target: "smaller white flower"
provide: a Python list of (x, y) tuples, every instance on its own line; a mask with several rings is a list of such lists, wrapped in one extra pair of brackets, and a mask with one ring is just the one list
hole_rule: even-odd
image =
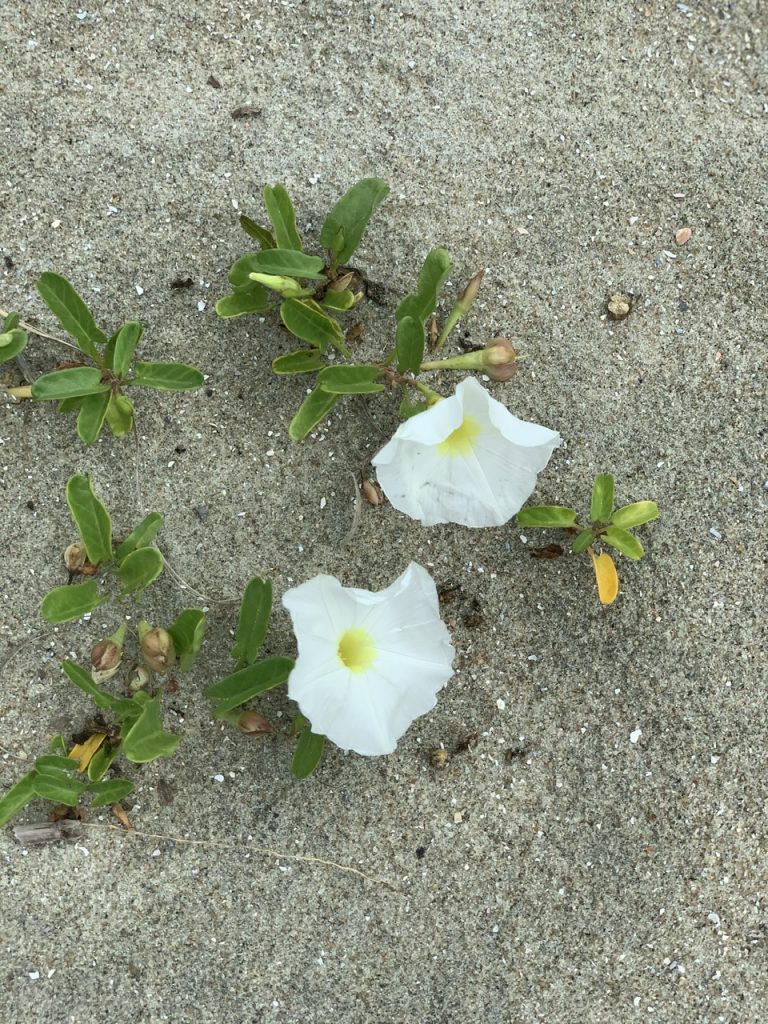
[(441, 622), (436, 587), (427, 570), (412, 562), (401, 576), (380, 593), (344, 587), (333, 576), (321, 575), (284, 593), (283, 604), (291, 616), (298, 647), (297, 659), (288, 681), (288, 693), (311, 723), (312, 732), (324, 735), (340, 747), (371, 756), (391, 753), (413, 720), (435, 707), (436, 695), (452, 675), (453, 649), (446, 626)]
[(458, 385), (454, 395), (440, 401), (401, 424), (392, 438), (372, 460), (382, 489), (394, 507), (427, 526), (448, 522), (474, 527), (501, 526), (518, 512), (534, 489), (538, 472), (545, 467), (553, 451), (560, 443), (560, 434), (545, 427), (518, 419), (503, 405), (491, 397), (475, 378), (469, 376)]

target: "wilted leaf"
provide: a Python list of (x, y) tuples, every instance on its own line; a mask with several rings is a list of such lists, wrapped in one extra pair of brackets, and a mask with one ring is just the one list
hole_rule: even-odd
[(93, 733), (87, 740), (82, 743), (75, 744), (69, 752), (69, 758), (77, 760), (79, 763), (78, 770), (82, 773), (86, 773), (92, 760), (106, 739), (106, 733)]
[(604, 552), (598, 555), (590, 550), (598, 589), (599, 598), (602, 604), (609, 605), (616, 599), (619, 587), (618, 575), (613, 560), (609, 554)]

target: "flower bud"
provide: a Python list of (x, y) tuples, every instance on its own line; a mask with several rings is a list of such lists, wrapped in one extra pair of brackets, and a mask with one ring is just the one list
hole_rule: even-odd
[(123, 642), (126, 630), (125, 623), (109, 638), (99, 642), (91, 649), (91, 675), (95, 683), (100, 684), (112, 678), (118, 671), (122, 662), (123, 654)]
[(242, 734), (249, 736), (254, 736), (274, 734), (274, 728), (267, 718), (254, 711), (249, 710), (242, 713), (238, 721), (238, 726)]
[(63, 558), (66, 567), (70, 573), (76, 573), (88, 576), (92, 576), (97, 572), (98, 566), (92, 564), (88, 559), (85, 545), (79, 542), (70, 544), (64, 551)]
[(486, 269), (482, 269), (472, 278), (457, 300), (457, 305), (461, 306), (463, 312), (467, 312), (476, 299), (480, 289), (484, 275)]
[(176, 662), (175, 649), (172, 637), (164, 628), (152, 628), (148, 622), (142, 620), (139, 625), (139, 634), (141, 653), (145, 664), (151, 671), (163, 674), (171, 670)]
[(485, 348), (483, 354), (483, 367), (488, 376), (495, 381), (507, 381), (517, 372), (519, 353), (509, 341), (502, 337), (496, 337)]

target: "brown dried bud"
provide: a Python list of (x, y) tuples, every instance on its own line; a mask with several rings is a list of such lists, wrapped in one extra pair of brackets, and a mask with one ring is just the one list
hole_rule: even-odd
[(69, 545), (64, 551), (63, 558), (66, 567), (70, 573), (77, 573), (88, 576), (94, 575), (98, 571), (98, 566), (94, 565), (88, 560), (85, 546), (80, 541)]
[(438, 768), (444, 768), (447, 764), (450, 758), (449, 752), (443, 747), (430, 749), (429, 759), (433, 767)]
[(606, 307), (608, 312), (612, 319), (617, 320), (622, 320), (628, 317), (632, 309), (632, 301), (630, 296), (618, 293), (609, 297)]
[(136, 692), (146, 688), (149, 683), (151, 678), (149, 670), (142, 665), (136, 664), (133, 667), (128, 677), (127, 684), (129, 691)]
[(384, 504), (384, 495), (380, 486), (376, 483), (368, 479), (362, 480), (362, 491), (366, 501), (374, 507), (378, 507)]
[(164, 674), (172, 669), (176, 659), (173, 639), (165, 629), (150, 627), (148, 623), (142, 621), (139, 625), (139, 634), (142, 657), (146, 666), (152, 671), (160, 674)]
[(99, 642), (92, 648), (90, 657), (91, 661), (91, 675), (95, 683), (100, 684), (112, 678), (117, 672), (122, 662), (123, 654), (123, 644), (126, 628), (124, 623), (112, 636)]
[(238, 721), (238, 726), (242, 734), (249, 736), (256, 736), (274, 734), (275, 730), (270, 721), (257, 712), (248, 710), (242, 713)]
[(484, 371), (493, 380), (502, 382), (511, 379), (517, 371), (518, 367), (519, 353), (507, 339), (502, 337), (495, 337), (485, 348), (483, 354)]

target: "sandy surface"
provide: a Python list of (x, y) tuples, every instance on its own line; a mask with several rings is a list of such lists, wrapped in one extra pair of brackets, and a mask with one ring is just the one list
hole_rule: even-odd
[[(2, 305), (54, 329), (33, 285), (45, 269), (67, 274), (106, 326), (141, 319), (144, 358), (189, 360), (210, 376), (200, 393), (139, 397), (140, 447), (108, 437), (88, 450), (74, 436), (74, 421), (39, 403), (0, 408), (3, 585), (0, 786), (8, 788), (57, 731), (79, 728), (90, 707), (58, 667), (115, 627), (110, 613), (53, 630), (38, 618), (39, 598), (63, 580), (59, 553), (73, 537), (63, 489), (71, 472), (90, 472), (122, 531), (150, 508), (166, 515), (162, 546), (172, 565), (210, 604), (208, 643), (168, 708), (166, 723), (186, 736), (175, 758), (133, 770), (135, 835), (91, 829), (76, 843), (24, 850), (7, 827), (0, 837), (0, 1004), (4, 1021), (278, 1024), (401, 1022), (747, 1024), (767, 1019), (766, 666), (758, 606), (765, 581), (765, 488), (766, 10), (756, 3), (375, 3), (117, 2), (11, 4), (3, 14), (0, 83)], [(308, 241), (339, 194), (364, 175), (385, 177), (393, 192), (372, 223), (356, 259), (385, 290), (383, 305), (364, 308), (364, 356), (390, 345), (394, 308), (434, 244), (453, 253), (457, 289), (481, 266), (488, 267), (482, 297), (464, 326), (473, 342), (501, 333), (520, 341), (527, 359), (515, 381), (492, 389), (515, 413), (558, 429), (567, 443), (540, 478), (535, 500), (587, 505), (593, 473), (615, 471), (620, 500), (657, 499), (664, 518), (641, 531), (648, 557), (621, 565), (622, 594), (610, 610), (600, 609), (586, 558), (533, 561), (528, 550), (542, 539), (510, 525), (477, 533), (446, 526), (425, 531), (390, 508), (365, 508), (350, 550), (343, 545), (355, 510), (352, 477), (395, 429), (395, 403), (345, 406), (313, 440), (294, 446), (285, 431), (305, 385), (272, 377), (268, 361), (287, 347), (280, 331), (251, 319), (219, 323), (213, 310), (232, 260), (249, 249), (237, 212), (262, 219), (261, 185), (283, 181), (293, 194)], [(270, 574), (277, 593), (323, 570), (354, 586), (386, 586), (412, 558), (430, 567), (439, 585), (461, 587), (445, 614), (458, 651), (457, 673), (433, 712), (413, 725), (393, 756), (373, 761), (332, 750), (312, 781), (292, 781), (288, 739), (251, 743), (214, 723), (202, 688), (228, 671), (234, 604), (252, 574)], [(164, 622), (196, 598), (167, 575), (148, 597), (147, 617)], [(429, 747), (454, 747), (473, 733), (478, 741), (438, 772), (428, 764)], [(633, 314), (618, 324), (603, 315), (611, 291), (635, 295)], [(36, 338), (27, 351), (34, 372), (49, 370), (61, 351)], [(278, 613), (270, 649), (290, 651), (288, 620)], [(278, 722), (292, 712), (282, 690), (261, 705)], [(681, 226), (694, 231), (685, 247), (673, 241)], [(20, 820), (44, 817), (37, 803)], [(259, 113), (233, 120), (242, 104)]]

